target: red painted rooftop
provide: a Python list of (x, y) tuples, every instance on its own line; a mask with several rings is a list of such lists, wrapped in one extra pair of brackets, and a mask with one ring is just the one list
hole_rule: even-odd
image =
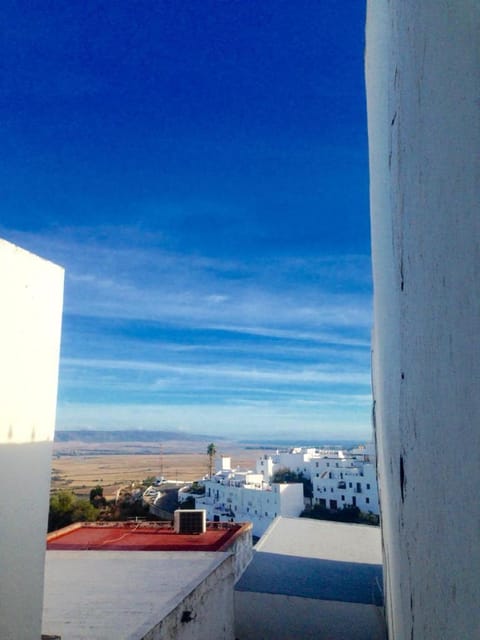
[(113, 523), (78, 523), (51, 533), (47, 537), (47, 550), (66, 550), (155, 551), (223, 551), (229, 548), (243, 528), (250, 526), (232, 523), (208, 523), (206, 532), (202, 534), (177, 534), (170, 524), (151, 522), (115, 522)]

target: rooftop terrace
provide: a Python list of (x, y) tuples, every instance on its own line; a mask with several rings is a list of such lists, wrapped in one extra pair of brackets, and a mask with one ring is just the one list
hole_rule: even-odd
[(169, 523), (157, 522), (111, 522), (107, 523), (78, 523), (51, 533), (47, 537), (47, 550), (78, 550), (141, 551), (226, 551), (233, 543), (242, 528), (243, 524), (231, 523), (208, 523), (206, 532), (199, 534), (177, 534)]

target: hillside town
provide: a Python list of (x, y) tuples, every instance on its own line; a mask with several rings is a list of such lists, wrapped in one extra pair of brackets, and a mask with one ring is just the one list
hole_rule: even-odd
[[(216, 522), (252, 522), (254, 536), (260, 537), (277, 516), (297, 517), (306, 510), (317, 507), (336, 512), (346, 508), (357, 508), (362, 512), (375, 516), (379, 515), (378, 493), (375, 468), (376, 460), (374, 445), (369, 443), (350, 450), (296, 447), (265, 454), (256, 460), (255, 470), (233, 467), (231, 457), (223, 456), (216, 461), (216, 472), (197, 480), (194, 484), (186, 484), (178, 489), (178, 500), (180, 505), (188, 503), (196, 508), (205, 510), (209, 521)], [(165, 493), (172, 488), (159, 479), (157, 483), (147, 488), (143, 495), (144, 501), (149, 504), (151, 513), (158, 516), (162, 516)]]

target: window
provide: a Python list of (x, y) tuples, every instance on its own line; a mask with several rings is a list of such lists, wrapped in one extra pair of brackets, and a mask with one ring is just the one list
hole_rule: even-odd
[(335, 500), (330, 500), (330, 509), (336, 510), (337, 508), (337, 501)]
[(370, 484), (368, 482), (366, 485), (367, 490), (371, 489), (370, 488)]
[(370, 501), (369, 497), (366, 497), (366, 503), (369, 504), (370, 502)]
[(333, 487), (330, 489), (333, 494), (333, 492), (334, 490)]
[(343, 495), (341, 495), (341, 501), (345, 501), (345, 496)]
[(352, 488), (352, 484), (353, 483), (349, 482), (349, 488)]
[(324, 508), (326, 508), (326, 500), (324, 499), (320, 499), (319, 502), (320, 506)]
[(330, 465), (330, 463), (327, 462), (326, 465), (328, 468)]
[(316, 477), (319, 477), (319, 473), (316, 473)]
[(319, 464), (317, 461), (315, 464), (316, 468), (320, 467), (319, 466)]

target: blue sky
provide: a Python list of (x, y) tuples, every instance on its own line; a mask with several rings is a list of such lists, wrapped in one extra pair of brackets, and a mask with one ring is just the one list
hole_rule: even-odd
[(66, 267), (66, 280), (57, 428), (164, 428), (241, 437), (370, 438), (370, 369), (371, 291), (368, 203), (368, 167), (363, 65), (365, 7), (360, 0), (262, 1), (207, 0), (67, 3), (7, 2), (2, 7), (2, 135), (0, 235)]

